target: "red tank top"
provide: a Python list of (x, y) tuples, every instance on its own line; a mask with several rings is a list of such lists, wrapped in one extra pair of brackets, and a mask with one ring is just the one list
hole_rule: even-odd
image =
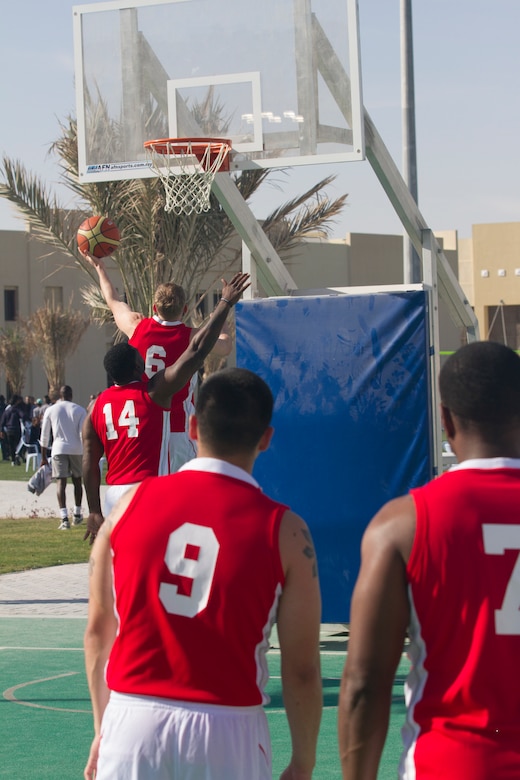
[(467, 462), (412, 493), (416, 505), (417, 525), (413, 548), (407, 568), (412, 609), (410, 653), (412, 668), (408, 681), (409, 713), (403, 736), (407, 752), (403, 757), (400, 777), (424, 780), (443, 776), (443, 780), (500, 780), (520, 778), (520, 462), (500, 459)]
[[(192, 329), (180, 322), (168, 323), (153, 317), (140, 321), (129, 341), (130, 345), (136, 348), (145, 361), (145, 377), (150, 378), (158, 371), (175, 362), (189, 346)], [(171, 418), (171, 432), (185, 432), (187, 428), (187, 421), (193, 410), (192, 398), (193, 388), (196, 376), (172, 397)]]
[[(279, 526), (286, 507), (265, 496), (258, 487), (234, 476), (189, 469), (158, 479), (145, 481), (138, 489), (134, 500), (113, 531), (111, 537), (116, 605), (120, 626), (107, 667), (107, 682), (110, 689), (124, 693), (231, 706), (253, 706), (268, 700), (263, 691), (268, 676), (265, 655), (284, 579), (279, 552)], [(153, 512), (153, 523), (146, 522)]]
[(96, 400), (91, 412), (92, 424), (103, 445), (108, 465), (106, 481), (109, 485), (140, 483), (146, 477), (169, 473), (168, 449), (170, 429), (169, 412), (156, 404), (147, 393), (147, 382), (133, 382), (124, 386), (115, 385), (102, 392)]

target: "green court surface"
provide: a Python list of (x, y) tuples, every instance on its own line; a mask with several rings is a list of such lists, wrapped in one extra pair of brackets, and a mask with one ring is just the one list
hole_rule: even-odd
[[(0, 778), (35, 780), (81, 778), (92, 736), (92, 716), (83, 662), (82, 640), (85, 623), (84, 619), (61, 619), (3, 618), (0, 622), (0, 652), (1, 722), (3, 727), (0, 768)], [(322, 654), (322, 668), (324, 695), (324, 709), (319, 742), (317, 766), (314, 775), (315, 780), (340, 780), (336, 727), (339, 684), (345, 652), (324, 650)], [(273, 777), (277, 778), (287, 764), (290, 754), (289, 732), (283, 710), (278, 651), (271, 651), (268, 656), (271, 678), (268, 689), (271, 699), (267, 712), (273, 747)], [(403, 685), (408, 663), (403, 659), (396, 677), (389, 734), (378, 779), (385, 780), (396, 777), (400, 743), (400, 729), (404, 716)]]

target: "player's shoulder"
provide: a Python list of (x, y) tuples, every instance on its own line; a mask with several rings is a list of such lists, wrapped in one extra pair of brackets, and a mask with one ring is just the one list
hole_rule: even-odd
[(407, 561), (414, 540), (416, 527), (416, 506), (412, 495), (408, 494), (390, 500), (375, 514), (365, 530), (362, 543), (364, 548), (379, 551), (395, 549), (399, 551)]
[(146, 333), (157, 321), (152, 317), (149, 317), (139, 312), (132, 311), (129, 315), (129, 320), (131, 318), (131, 324), (132, 330), (131, 334), (126, 334), (129, 338), (129, 342), (132, 346), (134, 339), (138, 338), (142, 333)]
[(281, 506), (280, 532), (279, 537), (280, 551), (282, 555), (286, 554), (290, 554), (291, 550), (301, 550), (304, 544), (312, 544), (311, 533), (307, 524), (303, 518), (289, 508)]

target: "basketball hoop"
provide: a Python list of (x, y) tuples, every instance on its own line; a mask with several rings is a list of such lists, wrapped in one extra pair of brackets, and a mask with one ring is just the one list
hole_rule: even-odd
[(231, 149), (231, 141), (225, 139), (203, 138), (181, 138), (177, 139), (164, 139), (145, 141), (144, 146), (151, 161), (152, 168), (164, 185), (166, 195), (165, 212), (173, 212), (178, 215), (207, 212), (210, 208), (210, 194), (213, 181), (217, 171), (229, 171), (229, 153)]

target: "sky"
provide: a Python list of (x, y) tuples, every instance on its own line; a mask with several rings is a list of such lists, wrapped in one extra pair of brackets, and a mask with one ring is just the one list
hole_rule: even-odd
[[(517, 40), (520, 27), (520, 2), (516, 0), (414, 0), (413, 17), (418, 186), (419, 209), (432, 230), (457, 230), (461, 238), (470, 237), (472, 224), (520, 221), (520, 96), (518, 88), (520, 73), (520, 48)], [(60, 168), (48, 148), (60, 136), (59, 124), (75, 111), (72, 10), (75, 3), (65, 0), (0, 0), (0, 154), (23, 161), (27, 169), (43, 180), (49, 192), (56, 192), (64, 208), (71, 204), (71, 195), (59, 184)], [(330, 238), (342, 238), (348, 233), (402, 234), (403, 229), (368, 160), (332, 165), (309, 165), (271, 176), (277, 185), (266, 184), (250, 204), (257, 219), (326, 176), (337, 177), (325, 192), (332, 198), (348, 193), (347, 205), (330, 229)], [(398, 167), (402, 167), (402, 132), (399, 0), (358, 0), (364, 105)], [(0, 198), (0, 230), (24, 230), (24, 226), (9, 203)]]

